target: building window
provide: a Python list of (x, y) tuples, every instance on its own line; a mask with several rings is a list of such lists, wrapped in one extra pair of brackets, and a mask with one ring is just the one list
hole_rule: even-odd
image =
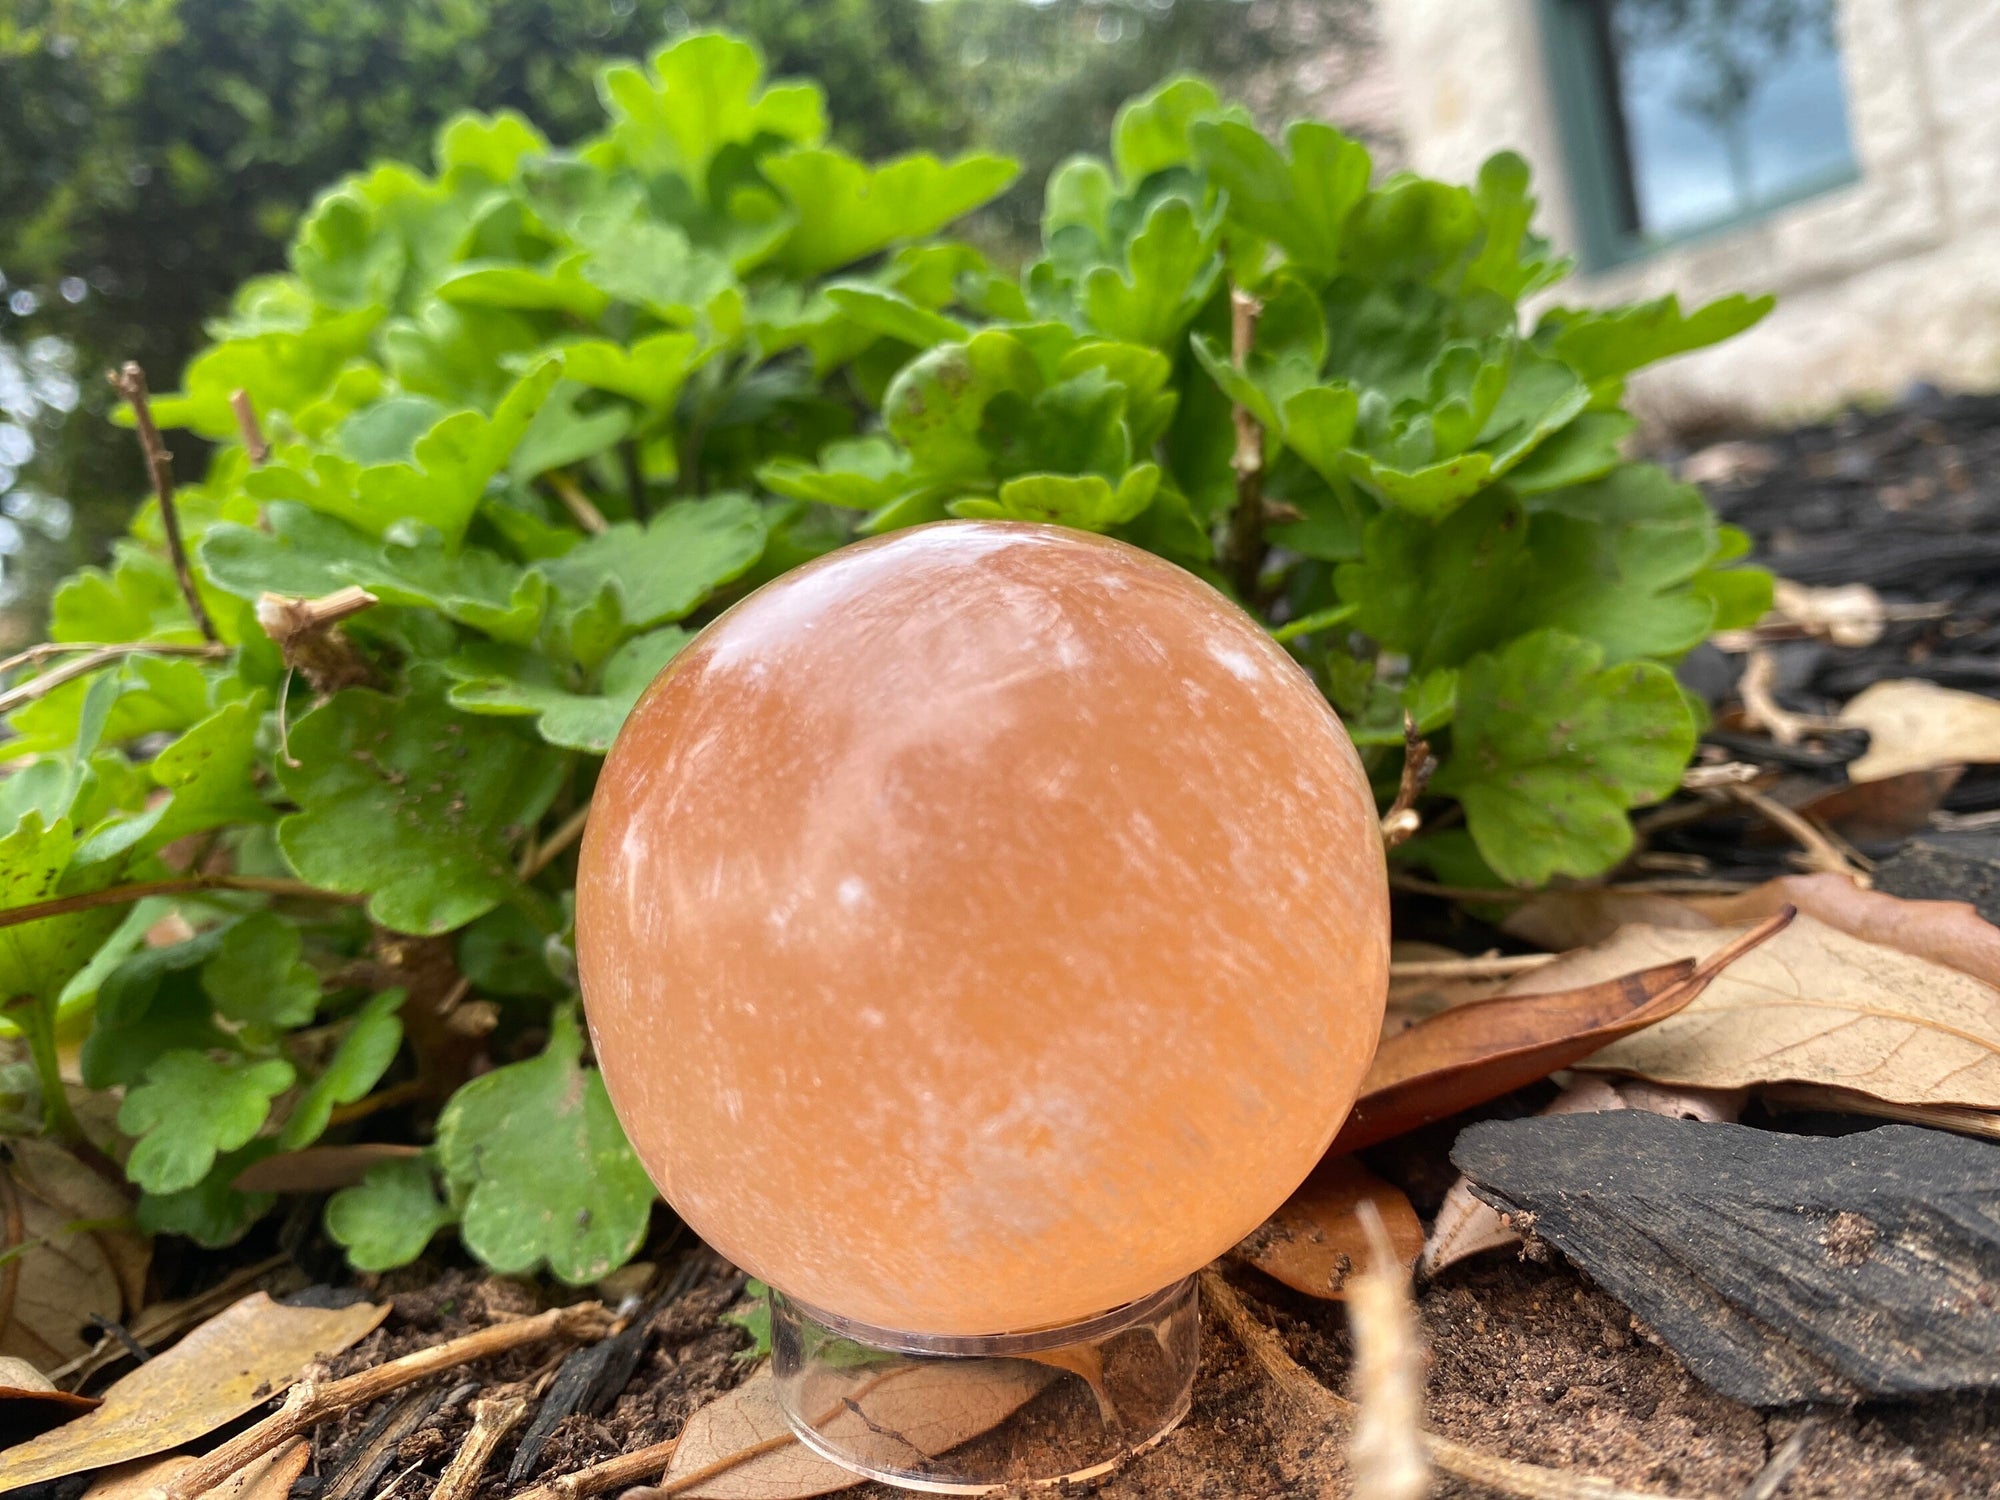
[(1586, 264), (1595, 267), (1625, 261), (1656, 247), (1729, 226), (1852, 180), (1856, 175), (1843, 95), (1832, 0), (1544, 0), (1547, 40)]

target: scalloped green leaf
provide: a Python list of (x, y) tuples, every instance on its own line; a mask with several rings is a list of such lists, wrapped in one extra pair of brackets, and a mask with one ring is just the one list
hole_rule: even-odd
[(194, 1187), (208, 1174), (219, 1154), (241, 1147), (255, 1135), (269, 1116), (272, 1100), (292, 1085), (296, 1071), (284, 1060), (217, 1059), (198, 1051), (177, 1050), (165, 1053), (149, 1066), (141, 1082), (128, 1092), (118, 1112), (119, 1129), (137, 1140), (126, 1163), (127, 1176), (149, 1192), (167, 1194)]
[(370, 1165), (361, 1183), (336, 1192), (327, 1203), (325, 1222), (329, 1235), (346, 1249), (355, 1269), (371, 1273), (390, 1270), (415, 1260), (439, 1231), (455, 1222), (456, 1215), (439, 1197), (433, 1170), (425, 1160), (415, 1157)]

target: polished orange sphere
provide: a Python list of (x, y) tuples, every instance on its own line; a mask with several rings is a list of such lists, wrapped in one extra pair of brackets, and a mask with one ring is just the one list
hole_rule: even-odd
[(1383, 1010), (1389, 937), (1385, 867), (1373, 798), (1354, 748), (1312, 681), (1246, 613), (1186, 571), (1123, 543), (1058, 527), (950, 521), (844, 548), (782, 577), (728, 610), (668, 666), (633, 711), (602, 770), (581, 852), (576, 917), (583, 993), (599, 1063), (629, 1138), (669, 1202), (721, 1253), (794, 1297), (840, 1316), (912, 1333), (981, 1334), (1044, 1327), (1105, 1311), (1192, 1272), (1256, 1227), (1311, 1170), (1349, 1110), (1374, 1049)]

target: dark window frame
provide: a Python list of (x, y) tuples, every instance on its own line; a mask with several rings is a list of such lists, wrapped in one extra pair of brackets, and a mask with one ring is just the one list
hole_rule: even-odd
[(1637, 222), (1636, 191), (1625, 142), (1625, 120), (1616, 100), (1617, 60), (1611, 53), (1603, 26), (1590, 14), (1603, 0), (1536, 0), (1543, 52), (1567, 177), (1568, 194), (1578, 237), (1576, 252), (1583, 271), (1601, 271), (1638, 261), (1661, 251), (1723, 235), (1761, 221), (1785, 209), (1859, 182), (1863, 174), (1852, 143), (1852, 116), (1848, 116), (1849, 156), (1840, 168), (1807, 179), (1755, 205), (1670, 234), (1650, 234), (1627, 226)]

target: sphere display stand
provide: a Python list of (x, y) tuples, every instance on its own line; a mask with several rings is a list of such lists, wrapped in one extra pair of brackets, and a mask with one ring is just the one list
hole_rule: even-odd
[(904, 1488), (940, 1494), (975, 1494), (1094, 1478), (1161, 1440), (1188, 1411), (1199, 1352), (1197, 1298), (1192, 1277), (1087, 1321), (1024, 1333), (987, 1336), (931, 1336), (875, 1328), (816, 1310), (772, 1291), (772, 1369), (780, 1405), (800, 1442), (846, 1469)]

